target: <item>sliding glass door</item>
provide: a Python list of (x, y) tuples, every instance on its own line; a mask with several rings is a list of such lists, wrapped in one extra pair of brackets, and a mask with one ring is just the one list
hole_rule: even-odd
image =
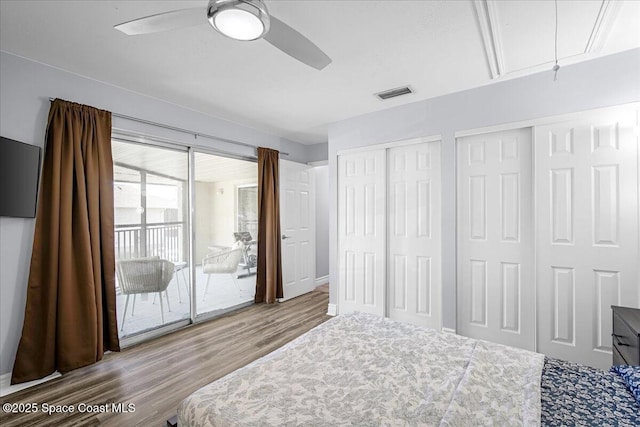
[[(144, 144), (113, 139), (116, 276), (117, 309), (120, 337), (131, 343), (188, 324), (193, 320), (209, 318), (252, 303), (254, 298), (257, 254), (257, 162), (230, 158), (201, 152), (190, 152), (186, 147)], [(189, 165), (193, 168), (190, 183)]]
[(113, 140), (112, 145), (114, 164), (114, 196), (117, 312), (121, 339), (129, 337), (190, 318), (188, 259), (188, 217), (187, 213), (188, 185), (188, 152), (178, 150)]
[(195, 239), (194, 244), (195, 282), (197, 315), (208, 317), (235, 309), (253, 301), (255, 290), (257, 224), (257, 166), (255, 162), (235, 159), (199, 152), (194, 152), (194, 223)]

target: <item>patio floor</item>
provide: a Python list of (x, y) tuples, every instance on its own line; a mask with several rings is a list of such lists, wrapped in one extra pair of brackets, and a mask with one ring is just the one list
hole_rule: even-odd
[[(121, 338), (164, 325), (190, 317), (189, 305), (190, 301), (187, 284), (189, 273), (187, 268), (175, 273), (167, 289), (170, 309), (167, 306), (167, 301), (164, 292), (162, 297), (164, 312), (164, 324), (161, 319), (160, 301), (157, 294), (142, 294), (136, 295), (134, 314), (131, 314), (134, 296), (130, 295), (124, 326), (121, 331), (126, 295), (119, 294), (119, 288), (117, 288), (117, 310), (119, 333)], [(255, 274), (241, 277), (236, 279), (242, 291), (240, 293), (229, 274), (211, 275), (209, 288), (206, 295), (204, 295), (205, 287), (208, 275), (204, 274), (201, 267), (196, 266), (196, 305), (198, 314), (203, 314), (218, 310), (227, 309), (253, 300), (255, 292)], [(246, 272), (238, 270), (242, 274)]]

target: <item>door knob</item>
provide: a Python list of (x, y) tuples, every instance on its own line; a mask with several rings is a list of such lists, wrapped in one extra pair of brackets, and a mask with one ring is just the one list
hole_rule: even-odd
[(283, 241), (284, 240), (290, 238), (290, 236), (287, 236), (283, 234), (282, 235), (281, 237)]

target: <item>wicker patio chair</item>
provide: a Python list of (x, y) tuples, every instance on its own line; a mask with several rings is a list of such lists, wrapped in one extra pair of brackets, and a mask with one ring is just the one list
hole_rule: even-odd
[(202, 261), (202, 272), (208, 275), (204, 293), (203, 296), (203, 301), (205, 300), (212, 274), (229, 274), (241, 295), (242, 291), (237, 280), (237, 272), (238, 266), (243, 255), (244, 245), (241, 241), (237, 241), (230, 249), (215, 252), (207, 255)]
[[(133, 293), (134, 297), (131, 313), (132, 317), (135, 307), (135, 299), (137, 294), (154, 293), (159, 294), (162, 323), (164, 324), (164, 313), (162, 299), (162, 292), (165, 292), (173, 276), (175, 268), (174, 264), (169, 261), (155, 257), (153, 258), (143, 258), (117, 261), (117, 275), (118, 281), (122, 294), (127, 296), (122, 321), (121, 330), (123, 329), (130, 297)], [(170, 312), (169, 300), (167, 296), (167, 304)]]

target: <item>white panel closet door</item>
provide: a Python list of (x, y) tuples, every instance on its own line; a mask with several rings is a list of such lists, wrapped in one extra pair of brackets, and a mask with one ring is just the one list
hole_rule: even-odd
[(532, 163), (531, 130), (527, 128), (460, 138), (457, 143), (458, 181), (458, 334), (531, 350), (535, 349), (535, 296), (532, 225)]
[(410, 323), (440, 329), (441, 325), (441, 247), (440, 142), (432, 142), (390, 148), (387, 153), (388, 161), (388, 264), (388, 317)]
[(633, 133), (635, 119), (633, 110), (611, 109), (605, 114), (599, 113), (596, 120), (588, 118), (548, 126), (536, 127), (536, 198), (538, 206), (537, 224), (538, 332), (538, 351), (548, 355), (605, 369), (611, 365), (612, 304), (638, 307), (639, 294), (638, 264), (640, 260), (638, 250), (638, 139)]
[(339, 312), (342, 314), (356, 310), (385, 316), (386, 242), (386, 160), (385, 149), (339, 155), (338, 163), (338, 215), (339, 261)]

